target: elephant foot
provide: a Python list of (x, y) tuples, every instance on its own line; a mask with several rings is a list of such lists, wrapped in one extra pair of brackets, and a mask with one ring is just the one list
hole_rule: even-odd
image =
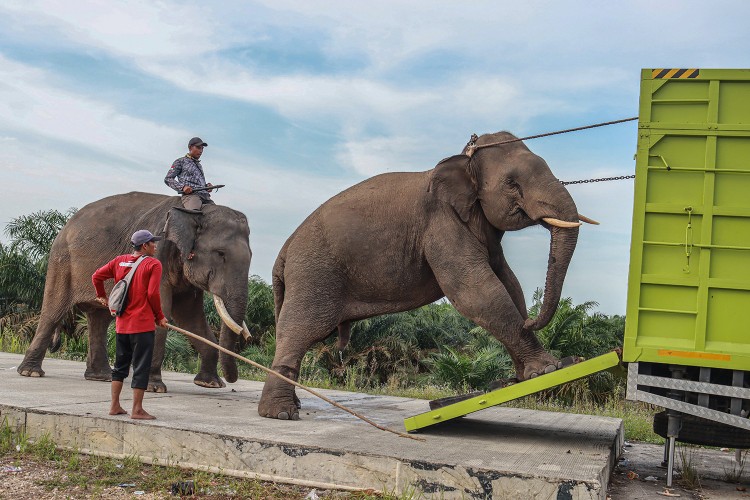
[(194, 383), (199, 386), (207, 388), (223, 388), (227, 386), (222, 379), (216, 374), (198, 373), (194, 379)]
[(17, 368), (17, 372), (22, 376), (29, 377), (43, 377), (45, 374), (44, 370), (42, 370), (41, 365), (35, 365), (31, 363), (24, 362)]
[[(260, 416), (282, 420), (299, 420), (299, 410), (301, 407), (301, 403), (295, 392), (295, 387), (279, 378), (274, 376), (269, 376), (264, 385), (260, 401), (258, 407), (258, 412)], [(283, 366), (275, 366), (274, 369), (290, 379), (296, 380), (298, 372), (296, 369)]]
[(160, 380), (150, 380), (147, 386), (147, 392), (162, 393), (167, 393), (167, 386)]
[(84, 378), (87, 380), (94, 381), (111, 382), (112, 378), (112, 371), (109, 367), (105, 370), (91, 370), (87, 369), (84, 374)]
[(258, 407), (258, 411), (259, 415), (269, 418), (273, 418), (281, 420), (299, 420), (299, 411), (296, 405), (293, 401), (291, 404), (279, 402), (277, 404), (265, 402), (262, 399)]
[(276, 397), (263, 395), (258, 406), (258, 412), (260, 416), (282, 420), (299, 420), (299, 400), (295, 397)]

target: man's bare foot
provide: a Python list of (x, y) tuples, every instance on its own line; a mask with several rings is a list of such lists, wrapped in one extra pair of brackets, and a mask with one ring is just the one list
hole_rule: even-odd
[(120, 415), (124, 414), (127, 415), (127, 412), (120, 406), (110, 408), (109, 415)]
[(132, 416), (131, 414), (131, 419), (135, 419), (152, 420), (157, 418), (149, 414), (144, 410), (140, 410), (138, 411), (133, 411)]

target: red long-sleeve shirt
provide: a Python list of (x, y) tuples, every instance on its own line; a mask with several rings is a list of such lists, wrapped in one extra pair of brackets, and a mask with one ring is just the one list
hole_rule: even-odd
[[(116, 318), (116, 333), (123, 334), (141, 333), (155, 330), (155, 326), (164, 316), (161, 309), (159, 291), (162, 272), (162, 266), (158, 259), (147, 256), (139, 265), (130, 283), (126, 308), (122, 315)], [(137, 257), (130, 254), (118, 256), (97, 270), (92, 276), (92, 281), (98, 297), (106, 298), (104, 283), (107, 279), (122, 280), (130, 270)]]

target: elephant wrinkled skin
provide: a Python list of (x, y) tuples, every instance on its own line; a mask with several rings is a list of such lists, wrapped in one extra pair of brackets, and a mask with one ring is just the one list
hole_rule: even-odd
[[(208, 325), (203, 310), (203, 292), (207, 291), (221, 297), (231, 318), (241, 324), (245, 315), (251, 254), (247, 219), (242, 213), (220, 205), (206, 205), (200, 214), (187, 213), (180, 208), (180, 198), (147, 193), (133, 192), (105, 198), (85, 206), (72, 217), (58, 235), (51, 248), (40, 321), (33, 340), (17, 370), (23, 376), (43, 376), (42, 361), (57, 329), (74, 306), (88, 316), (89, 346), (85, 378), (90, 380), (111, 381), (111, 370), (107, 356), (106, 331), (112, 319), (108, 310), (97, 303), (91, 277), (96, 269), (118, 255), (133, 252), (129, 240), (131, 234), (138, 229), (147, 229), (156, 234), (164, 233), (164, 240), (159, 242), (156, 256), (162, 263), (163, 273), (160, 291), (163, 313), (178, 325), (212, 341), (216, 340)], [(200, 370), (194, 380), (197, 385), (214, 388), (226, 386), (217, 373), (218, 351), (201, 342), (191, 340), (200, 357)], [(161, 374), (167, 331), (158, 328), (148, 388), (152, 392), (167, 392)], [(238, 375), (234, 357), (221, 353), (222, 370), (227, 381), (234, 382)], [(237, 335), (224, 323), (220, 336), (222, 347), (234, 350)]]
[[(329, 199), (309, 216), (283, 245), (273, 268), (273, 282), (277, 328), (277, 346), (272, 368), (296, 380), (303, 356), (314, 343), (322, 340), (338, 327), (340, 345), (347, 342), (351, 321), (413, 309), (447, 296), (459, 312), (493, 334), (507, 348), (520, 381), (562, 366), (544, 350), (533, 331), (544, 327), (555, 313), (567, 269), (577, 242), (579, 219), (575, 202), (542, 159), (520, 142), (484, 147), (480, 146), (516, 138), (505, 131), (480, 137), (476, 144), (481, 148), (442, 160), (432, 171), (412, 173), (387, 173), (370, 178)], [(543, 305), (537, 318), (529, 320), (521, 286), (504, 258), (501, 242), (504, 233), (538, 224), (550, 230), (551, 240)], [(271, 375), (266, 380), (258, 410), (261, 416), (284, 419), (299, 419), (299, 406), (293, 386)]]

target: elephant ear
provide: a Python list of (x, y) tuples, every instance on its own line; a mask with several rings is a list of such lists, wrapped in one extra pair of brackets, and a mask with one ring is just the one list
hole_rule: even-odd
[(196, 214), (188, 213), (173, 206), (168, 213), (165, 228), (165, 238), (175, 244), (182, 255), (186, 256), (193, 250), (198, 231), (201, 214)]
[(477, 181), (472, 172), (471, 159), (466, 155), (461, 154), (444, 159), (434, 168), (430, 178), (428, 191), (433, 193), (436, 198), (451, 205), (464, 222), (468, 221), (472, 208), (477, 200)]

